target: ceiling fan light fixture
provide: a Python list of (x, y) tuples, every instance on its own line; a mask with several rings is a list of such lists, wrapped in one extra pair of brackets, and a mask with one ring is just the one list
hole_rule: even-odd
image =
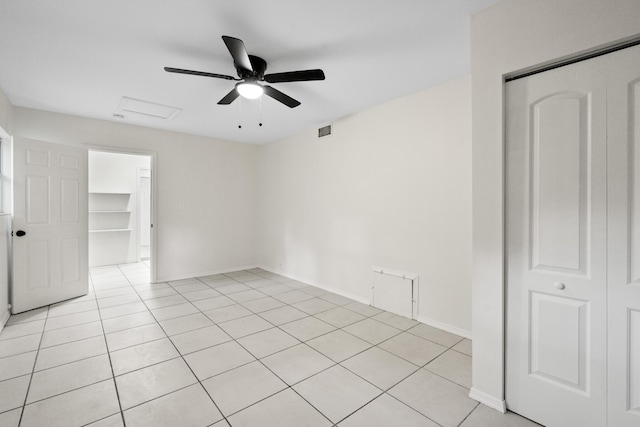
[(236, 89), (241, 96), (247, 99), (256, 99), (260, 97), (264, 92), (264, 90), (262, 86), (256, 83), (248, 82), (241, 82), (236, 85)]

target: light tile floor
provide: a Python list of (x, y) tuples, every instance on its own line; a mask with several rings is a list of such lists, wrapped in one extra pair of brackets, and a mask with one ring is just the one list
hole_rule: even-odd
[(471, 376), (471, 342), (463, 338), (287, 278), (259, 269), (255, 269), (150, 285), (148, 262), (91, 269), (90, 295), (10, 317), (0, 336), (0, 427), (31, 426), (271, 426), (465, 426), (536, 426), (532, 422), (511, 413), (503, 415), (468, 398)]

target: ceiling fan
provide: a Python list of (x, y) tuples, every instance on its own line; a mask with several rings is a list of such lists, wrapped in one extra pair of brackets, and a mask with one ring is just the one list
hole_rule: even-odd
[(217, 103), (221, 105), (227, 105), (231, 103), (239, 96), (251, 99), (257, 99), (263, 94), (267, 95), (291, 108), (297, 107), (301, 102), (268, 85), (260, 84), (260, 82), (275, 83), (320, 80), (325, 80), (324, 72), (320, 69), (305, 70), (268, 74), (264, 74), (267, 67), (266, 61), (260, 57), (248, 54), (242, 40), (228, 36), (221, 36), (231, 55), (239, 78), (227, 75), (167, 67), (163, 69), (168, 72), (194, 75), (238, 81), (233, 89)]

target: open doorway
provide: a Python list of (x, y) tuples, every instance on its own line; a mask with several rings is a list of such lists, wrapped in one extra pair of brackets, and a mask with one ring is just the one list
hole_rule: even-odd
[(137, 263), (142, 262), (151, 268), (153, 250), (152, 225), (153, 210), (152, 205), (152, 155), (95, 150), (90, 150), (88, 154), (89, 222), (89, 267)]

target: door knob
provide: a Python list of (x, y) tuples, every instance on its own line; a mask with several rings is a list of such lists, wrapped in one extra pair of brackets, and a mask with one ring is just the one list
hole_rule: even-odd
[(27, 234), (26, 233), (26, 232), (22, 230), (18, 230), (16, 233), (16, 236), (21, 237)]
[(555, 282), (554, 285), (558, 290), (564, 290), (566, 287), (564, 283), (559, 282)]

